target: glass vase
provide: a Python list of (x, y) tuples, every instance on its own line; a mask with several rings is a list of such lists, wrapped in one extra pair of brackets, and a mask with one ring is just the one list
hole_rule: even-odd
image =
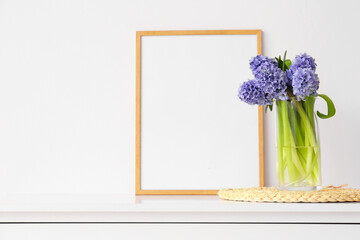
[(277, 166), (278, 183), (280, 189), (289, 190), (315, 190), (321, 186), (320, 146), (317, 119), (317, 117), (314, 113), (314, 109), (315, 97), (311, 96), (304, 101), (291, 100), (285, 101), (276, 101), (277, 143), (277, 153), (278, 157)]

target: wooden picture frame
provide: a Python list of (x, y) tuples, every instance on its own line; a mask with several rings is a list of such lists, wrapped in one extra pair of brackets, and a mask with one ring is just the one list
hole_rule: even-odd
[[(141, 165), (141, 107), (142, 109), (141, 100), (141, 94), (142, 86), (141, 82), (142, 64), (141, 58), (142, 54), (142, 38), (145, 36), (165, 36), (188, 35), (255, 35), (257, 40), (257, 54), (262, 54), (262, 34), (261, 30), (186, 30), (184, 31), (140, 31), (136, 32), (136, 158), (135, 187), (136, 185), (135, 193), (138, 195), (213, 195), (217, 194), (218, 190), (205, 190), (199, 189), (195, 190), (179, 189), (142, 189)], [(260, 187), (264, 186), (264, 152), (263, 111), (263, 107), (259, 106), (257, 111), (258, 115), (258, 132), (259, 168), (259, 185)]]

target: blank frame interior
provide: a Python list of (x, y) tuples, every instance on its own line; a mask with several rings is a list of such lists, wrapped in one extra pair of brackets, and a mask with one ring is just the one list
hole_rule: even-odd
[(137, 32), (136, 143), (136, 194), (216, 194), (218, 189), (238, 187), (255, 187), (264, 185), (263, 166), (263, 107), (250, 106), (240, 101), (237, 96), (237, 90), (241, 83), (253, 77), (248, 64), (251, 57), (261, 53), (261, 30), (215, 30), (213, 31), (155, 31)]

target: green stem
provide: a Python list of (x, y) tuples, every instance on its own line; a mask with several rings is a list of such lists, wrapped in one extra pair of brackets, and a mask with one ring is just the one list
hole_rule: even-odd
[(284, 131), (281, 113), (280, 108), (281, 108), (281, 104), (278, 100), (276, 103), (277, 109), (277, 144), (278, 160), (277, 164), (278, 178), (281, 185), (285, 184), (285, 171), (286, 165), (284, 161), (283, 155), (283, 151), (284, 141), (283, 143), (284, 137)]
[(284, 159), (286, 159), (287, 169), (288, 167), (290, 181), (294, 181), (305, 174), (305, 172), (297, 154), (296, 149), (296, 147), (294, 137), (291, 128), (289, 120), (289, 116), (287, 102), (285, 101), (280, 101), (281, 107), (281, 114), (284, 131), (283, 147), (284, 149)]
[[(300, 103), (298, 101), (294, 101), (296, 105), (297, 109), (299, 113), (303, 124), (305, 128), (306, 135), (307, 135), (309, 139), (310, 145), (314, 147), (317, 145), (316, 140), (316, 138), (310, 122), (305, 111), (302, 107)], [(316, 154), (316, 149), (315, 152)]]

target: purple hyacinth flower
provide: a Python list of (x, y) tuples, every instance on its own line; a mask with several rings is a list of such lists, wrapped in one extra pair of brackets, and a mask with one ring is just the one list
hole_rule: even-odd
[(259, 67), (264, 64), (276, 64), (275, 60), (271, 59), (270, 59), (267, 57), (262, 55), (258, 55), (255, 57), (251, 58), (249, 64), (250, 64), (250, 68), (253, 74), (255, 75), (256, 72)]
[(243, 83), (240, 87), (238, 91), (238, 97), (243, 101), (249, 104), (267, 105), (271, 105), (272, 103), (271, 99), (267, 97), (265, 93), (259, 84), (259, 82), (255, 80), (250, 80), (248, 81)]
[(287, 71), (288, 73), (289, 81), (290, 79), (289, 85), (291, 85), (292, 76), (298, 68), (307, 68), (312, 70), (315, 72), (317, 66), (315, 62), (315, 59), (305, 53), (297, 56), (295, 58), (291, 65), (289, 70)]
[(306, 97), (315, 94), (319, 87), (319, 80), (318, 76), (313, 69), (309, 68), (299, 68), (293, 73), (292, 80), (292, 86), (294, 95), (300, 100), (305, 100)]
[(254, 74), (257, 81), (259, 82), (260, 86), (268, 97), (272, 99), (279, 100), (287, 100), (288, 98), (286, 91), (287, 89), (287, 84), (288, 80), (287, 78), (287, 74), (279, 68), (277, 63), (274, 59), (270, 59), (262, 63), (257, 69)]

